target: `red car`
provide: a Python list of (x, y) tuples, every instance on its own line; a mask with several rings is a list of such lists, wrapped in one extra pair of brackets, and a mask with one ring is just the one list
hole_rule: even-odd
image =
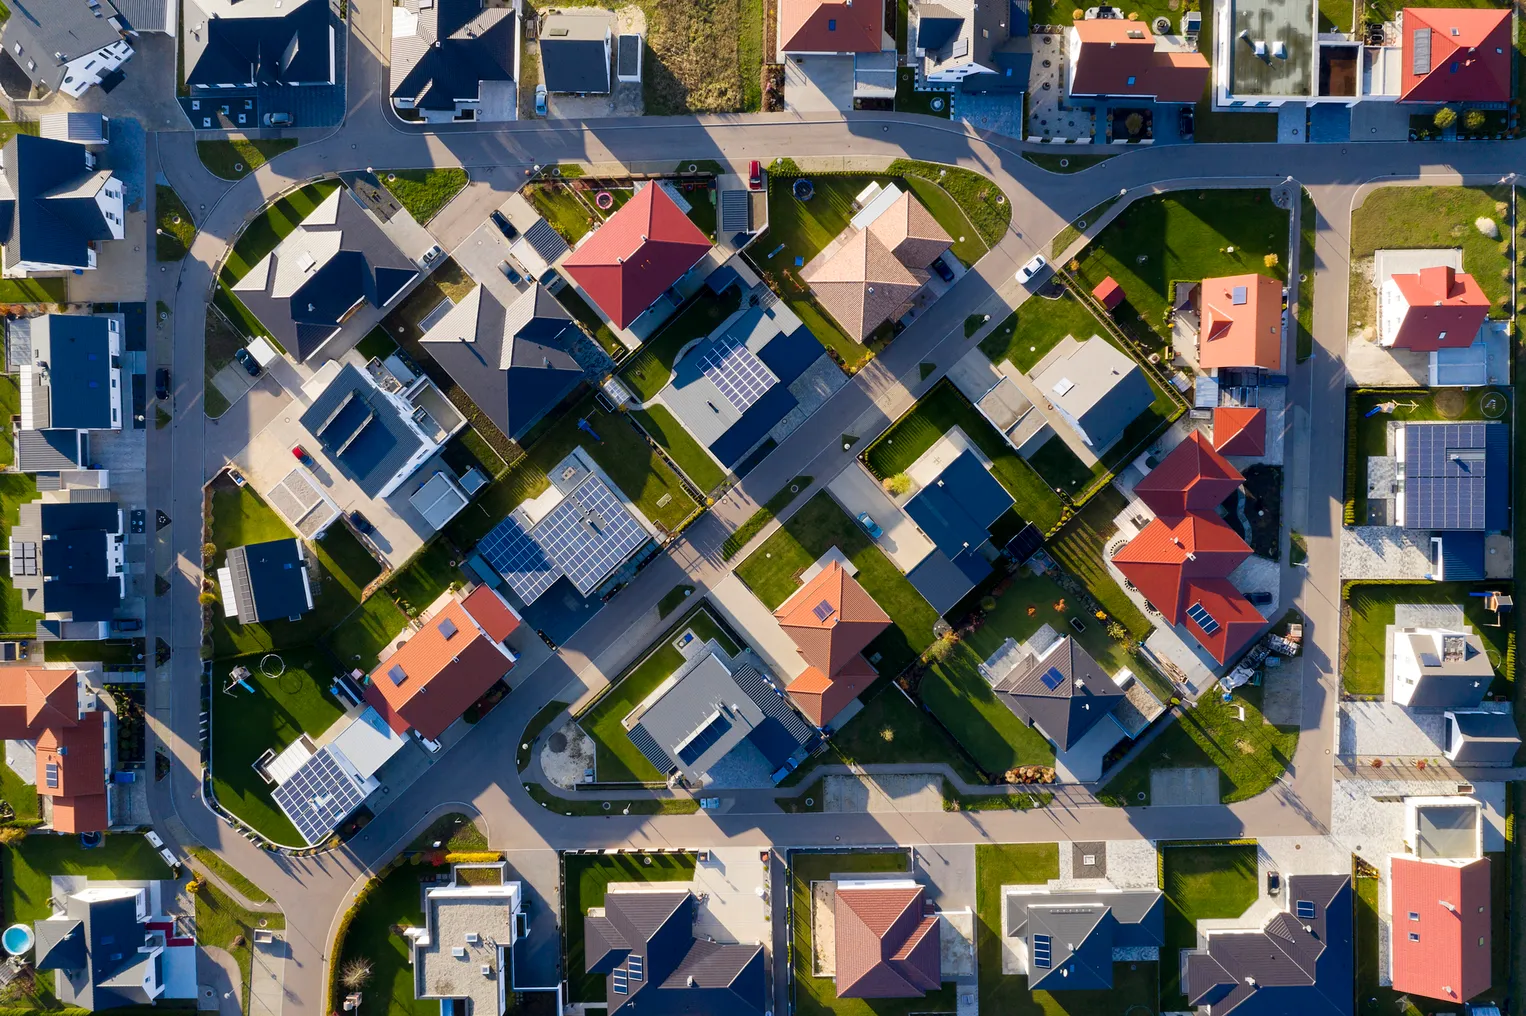
[(763, 184), (761, 164), (758, 160), (752, 160), (750, 168), (749, 186), (752, 191), (761, 190)]
[(313, 465), (313, 460), (301, 445), (292, 447), (292, 452), (295, 458), (305, 465)]

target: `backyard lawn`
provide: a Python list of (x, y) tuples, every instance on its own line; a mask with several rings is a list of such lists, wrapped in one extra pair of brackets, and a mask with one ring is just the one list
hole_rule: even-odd
[(976, 844), (975, 853), (977, 967), (979, 972), (979, 996), (982, 1005), (1003, 1014), (1030, 1012), (1038, 999), (1027, 990), (1027, 978), (1003, 974), (1000, 935), (1002, 920), (1002, 886), (1007, 885), (1040, 885), (1059, 877), (1058, 845), (1053, 843), (993, 844)]
[(356, 1016), (438, 1016), (438, 1001), (416, 999), (411, 941), (396, 932), (403, 928), (422, 928), (426, 924), (421, 904), (421, 878), (442, 872), (426, 867), (403, 864), (372, 884), (364, 900), (360, 902), (342, 940), (336, 944), (340, 971), (350, 961), (363, 960), (372, 964), (372, 975), (365, 988)]
[[(278, 753), (305, 732), (316, 738), (343, 714), (340, 703), (327, 689), (332, 666), (318, 649), (311, 648), (281, 653), (284, 671), (279, 678), (264, 677), (260, 668), (263, 653), (217, 661), (212, 671), (211, 764), (214, 791), (219, 804), (268, 837), (290, 847), (304, 844), (296, 829), (272, 801), (269, 787), (251, 766), (269, 748)], [(238, 686), (226, 693), (222, 690), (233, 667), (242, 664), (251, 670), (252, 693)]]
[[(891, 681), (882, 679), (859, 696), (864, 708), (830, 739), (828, 752), (815, 756), (823, 764), (864, 765), (882, 763), (948, 763), (967, 783), (979, 784), (985, 781), (962, 744), (957, 743), (921, 708), (914, 703)], [(814, 763), (806, 763), (787, 781), (790, 786), (804, 782)]]
[[(285, 916), (279, 912), (252, 912), (244, 910), (214, 884), (208, 882), (196, 895), (195, 919), (198, 944), (223, 950), (231, 954), (239, 966), (241, 977), (241, 994), (247, 1000), (250, 986), (252, 941), (256, 927), (279, 932), (286, 928)], [(163, 1008), (162, 1003), (154, 1009)]]
[(713, 491), (725, 481), (727, 473), (679, 422), (663, 404), (653, 404), (644, 409), (633, 410), (631, 415), (698, 489), (707, 493)]
[(1250, 844), (1203, 846), (1189, 844), (1161, 846), (1163, 879), (1162, 888), (1166, 900), (1165, 945), (1162, 949), (1160, 996), (1163, 1010), (1182, 1010), (1190, 1008), (1182, 996), (1177, 958), (1181, 949), (1196, 948), (1196, 923), (1201, 919), (1238, 918), (1258, 897), (1257, 846)]
[(570, 1002), (602, 1002), (606, 999), (604, 975), (586, 973), (583, 920), (589, 909), (604, 906), (607, 885), (613, 882), (687, 882), (693, 879), (696, 862), (694, 854), (655, 853), (610, 855), (588, 854), (563, 854), (563, 930), (565, 937), (566, 975)]
[(965, 642), (958, 642), (947, 660), (931, 666), (918, 685), (918, 693), (923, 702), (945, 727), (957, 736), (961, 745), (987, 774), (998, 777), (1008, 769), (1022, 765), (1053, 766), (1055, 758), (1053, 748), (1044, 736), (1015, 715), (994, 693), (979, 669), (982, 657)]
[(332, 630), (325, 639), (332, 653), (344, 666), (368, 671), (374, 668), (381, 650), (406, 627), (410, 619), (434, 602), (450, 585), (464, 581), (464, 576), (452, 563), (453, 550), (445, 540), (436, 539), (430, 543)]
[(707, 336), (728, 317), (739, 309), (741, 302), (741, 288), (733, 286), (718, 296), (704, 287), (685, 308), (672, 318), (632, 356), (620, 372), (621, 380), (641, 402), (647, 402), (656, 396), (669, 382), (674, 364), (681, 349), (689, 343)]
[(467, 174), (464, 169), (449, 167), (433, 169), (391, 171), (380, 175), (384, 185), (420, 225), (426, 224), (467, 185)]
[(736, 655), (741, 648), (704, 605), (700, 605), (663, 633), (644, 657), (626, 671), (590, 709), (577, 718), (579, 723), (594, 741), (596, 750), (596, 778), (600, 783), (659, 782), (665, 779), (635, 746), (621, 722), (628, 713), (682, 666), (685, 657), (673, 643), (684, 630), (692, 630), (701, 641), (716, 639), (728, 655)]
[(1029, 299), (981, 340), (980, 348), (994, 365), (1008, 359), (1021, 372), (1027, 373), (1067, 334), (1082, 341), (1103, 331), (1090, 308), (1067, 291), (1063, 291), (1059, 299)]
[(938, 614), (897, 568), (825, 491), (816, 495), (783, 523), (781, 528), (735, 569), (736, 575), (773, 611), (796, 591), (799, 574), (835, 545), (859, 568), (856, 579), (890, 617), (892, 625), (865, 648), (865, 656), (881, 675), (894, 676), (912, 662), (932, 641), (932, 628)]
[(278, 155), (297, 147), (297, 139), (289, 138), (259, 140), (244, 138), (232, 138), (223, 140), (205, 140), (197, 142), (198, 155), (205, 166), (213, 175), (229, 180), (239, 180)]
[[(319, 204), (341, 185), (337, 179), (326, 179), (308, 185), (284, 196), (271, 204), (244, 229), (230, 251), (218, 278), (228, 285), (235, 283), (298, 226)], [(216, 144), (220, 142), (199, 142), (199, 144)]]
[(0, 799), (10, 805), (16, 817), (5, 825), (19, 825), (28, 827), (40, 824), (40, 804), (35, 785), (27, 783), (8, 765), (0, 766)]
[(1466, 623), (1476, 631), (1485, 645), (1496, 672), (1490, 694), (1510, 695), (1513, 681), (1503, 664), (1511, 632), (1508, 628), (1494, 626), (1493, 615), (1484, 608), (1485, 599), (1469, 594), (1491, 590), (1510, 593), (1511, 582), (1496, 580), (1476, 583), (1431, 582), (1411, 584), (1353, 583), (1346, 586), (1342, 614), (1342, 657), (1340, 671), (1343, 691), (1349, 694), (1380, 697), (1384, 696), (1386, 633), (1387, 626), (1394, 624), (1395, 605), (1400, 604), (1445, 604), (1462, 606)]
[(1060, 521), (1061, 505), (1057, 496), (952, 383), (945, 379), (937, 384), (903, 416), (872, 443), (864, 454), (864, 460), (871, 473), (881, 480), (905, 471), (942, 436), (954, 426), (959, 426), (991, 461), (990, 471), (1014, 499), (1016, 513), (1045, 533)]
[(155, 191), (156, 235), (156, 260), (161, 261), (178, 261), (186, 255), (196, 233), (196, 227), (190, 213), (173, 188), (164, 184), (156, 184)]
[(0, 888), (0, 903), (7, 923), (29, 923), (50, 916), (51, 875), (82, 875), (95, 879), (169, 879), (172, 872), (144, 837), (133, 833), (107, 834), (99, 847), (83, 849), (77, 836), (53, 835), (33, 835), (3, 848), (3, 884)]
[(1118, 533), (1114, 521), (1127, 505), (1124, 495), (1111, 485), (1097, 492), (1045, 547), (1060, 566), (1082, 583), (1088, 591), (1113, 618), (1125, 626), (1136, 640), (1142, 641), (1153, 628), (1153, 624), (1127, 595), (1107, 567), (1105, 557), (1108, 546)]

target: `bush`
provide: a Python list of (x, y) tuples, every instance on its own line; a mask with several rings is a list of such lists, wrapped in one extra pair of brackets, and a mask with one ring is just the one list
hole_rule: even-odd
[(1434, 114), (1433, 122), (1436, 127), (1441, 130), (1445, 130), (1453, 126), (1457, 120), (1457, 112), (1449, 107), (1443, 107)]
[(882, 481), (883, 488), (891, 497), (901, 497), (910, 491), (912, 482), (909, 476), (903, 472), (888, 477)]
[(1487, 118), (1483, 111), (1479, 110), (1470, 110), (1465, 115), (1463, 120), (1465, 128), (1470, 131), (1479, 131), (1484, 127)]
[[(1131, 137), (1139, 135), (1143, 126), (1143, 117), (1138, 113), (1129, 113), (1125, 120), (1125, 125), (1127, 132)], [(1131, 14), (1131, 18), (1136, 16)]]
[(1279, 262), (1279, 255), (1275, 253), (1269, 253), (1264, 256), (1263, 261), (1266, 268), (1274, 268)]

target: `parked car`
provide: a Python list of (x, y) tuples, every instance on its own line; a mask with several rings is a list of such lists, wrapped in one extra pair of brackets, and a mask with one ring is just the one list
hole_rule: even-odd
[(761, 164), (759, 160), (752, 160), (750, 165), (749, 184), (749, 188), (754, 191), (761, 190), (763, 185), (763, 180)]
[(356, 530), (358, 530), (361, 534), (368, 535), (374, 532), (374, 527), (364, 515), (358, 511), (350, 511), (348, 515), (349, 520)]
[(941, 256), (932, 261), (931, 268), (946, 282), (953, 282), (955, 277), (953, 272)]
[(1194, 137), (1195, 115), (1194, 108), (1190, 106), (1183, 106), (1179, 112), (1178, 133), (1184, 140), (1190, 140)]
[(422, 256), (422, 263), (427, 266), (436, 260), (444, 256), (442, 248), (437, 244), (430, 247)]
[(1273, 603), (1274, 595), (1269, 591), (1256, 591), (1247, 594), (1247, 598), (1251, 604), (1258, 606), (1264, 606)]
[(490, 217), (495, 226), (501, 231), (505, 238), (512, 241), (519, 235), (517, 228), (513, 225), (501, 211), (496, 210), (491, 213)]
[(258, 362), (246, 347), (237, 350), (234, 355), (235, 360), (241, 365), (251, 377), (258, 377), (262, 369)]
[(857, 515), (857, 521), (867, 534), (876, 539), (880, 538), (883, 534), (882, 528), (866, 511)]
[(1048, 261), (1041, 255), (1037, 255), (1016, 272), (1016, 280), (1021, 284), (1026, 285), (1035, 279), (1042, 271), (1048, 267)]
[(156, 397), (162, 401), (166, 401), (170, 399), (171, 379), (169, 368), (159, 368), (156, 372)]
[(547, 90), (545, 84), (537, 84), (535, 91), (535, 111), (536, 115), (543, 117), (547, 116)]
[(126, 618), (121, 619), (114, 619), (111, 623), (111, 627), (114, 632), (137, 632), (143, 630), (143, 623), (142, 619)]
[(441, 744), (439, 741), (430, 739), (423, 736), (415, 729), (410, 729), (410, 732), (420, 745), (432, 754), (437, 753), (441, 750)]
[(1276, 896), (1280, 894), (1281, 882), (1280, 873), (1274, 869), (1267, 872), (1267, 892), (1269, 896)]
[(505, 260), (500, 263), (499, 268), (510, 283), (517, 284), (522, 281), (522, 277), (518, 271), (510, 265), (508, 261)]
[(311, 466), (315, 465), (314, 461), (302, 445), (297, 445), (292, 448), (292, 453), (297, 460), (304, 465)]
[(294, 115), (288, 112), (274, 112), (263, 115), (263, 124), (268, 127), (291, 127), (295, 125)]

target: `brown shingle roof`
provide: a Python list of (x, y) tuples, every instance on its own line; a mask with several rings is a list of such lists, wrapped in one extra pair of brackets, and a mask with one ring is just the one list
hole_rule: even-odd
[(868, 230), (879, 238), (899, 262), (911, 268), (925, 267), (951, 247), (952, 239), (928, 210), (909, 193), (904, 193), (869, 224)]
[(924, 888), (902, 887), (836, 889), (834, 908), (836, 952), (835, 990), (840, 998), (888, 998), (919, 997), (942, 983), (937, 915), (924, 914)]

